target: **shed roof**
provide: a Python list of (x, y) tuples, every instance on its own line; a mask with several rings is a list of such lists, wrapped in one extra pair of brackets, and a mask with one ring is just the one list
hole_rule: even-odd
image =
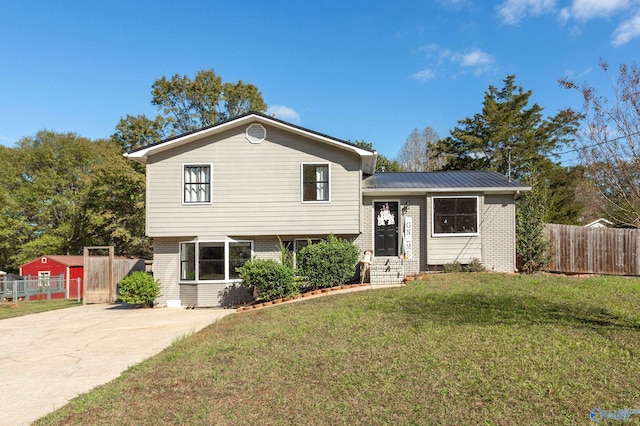
[(486, 192), (496, 192), (511, 193), (530, 190), (531, 188), (515, 180), (511, 180), (499, 173), (492, 171), (438, 171), (436, 172), (379, 172), (374, 175), (367, 177), (363, 180), (363, 192), (467, 192), (471, 191)]
[(47, 258), (47, 259), (63, 265), (69, 267), (76, 267), (84, 265), (84, 257), (81, 255), (49, 255), (45, 256), (42, 256), (27, 263), (20, 266), (22, 267), (26, 266), (30, 264), (43, 258)]

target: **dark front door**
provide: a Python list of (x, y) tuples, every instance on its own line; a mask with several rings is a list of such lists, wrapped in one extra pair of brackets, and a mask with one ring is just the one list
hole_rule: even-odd
[(374, 252), (375, 256), (398, 256), (398, 226), (399, 222), (398, 211), (398, 202), (374, 202)]

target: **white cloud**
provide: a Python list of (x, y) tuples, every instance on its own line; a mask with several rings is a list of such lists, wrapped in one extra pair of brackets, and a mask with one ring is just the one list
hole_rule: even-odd
[(506, 0), (496, 8), (499, 15), (504, 23), (511, 25), (517, 25), (521, 20), (530, 15), (532, 16), (555, 12), (556, 0)]
[(570, 15), (575, 19), (583, 22), (592, 19), (608, 17), (616, 13), (628, 10), (637, 1), (627, 0), (573, 0), (572, 4), (568, 10)]
[[(470, 69), (477, 75), (490, 71), (495, 63), (495, 58), (491, 55), (478, 48), (457, 52), (436, 44), (432, 44), (421, 47), (418, 51), (425, 52), (429, 62), (427, 67), (423, 70), (410, 75), (411, 79), (423, 82), (434, 79), (439, 76), (445, 75), (453, 78), (458, 75), (468, 73)], [(451, 66), (457, 66), (465, 71), (450, 70)]]
[(414, 79), (415, 80), (422, 81), (422, 82), (433, 79), (436, 76), (434, 71), (430, 69), (427, 69), (420, 71), (411, 75), (410, 78)]
[(492, 56), (484, 52), (479, 49), (476, 49), (470, 52), (459, 56), (459, 62), (461, 66), (466, 67), (484, 68), (491, 65), (495, 62)]
[[(522, 20), (530, 16), (545, 14), (555, 14), (562, 25), (567, 25), (571, 20), (581, 25), (591, 20), (600, 19), (617, 19), (621, 21), (612, 36), (612, 45), (619, 46), (640, 37), (640, 0), (570, 0), (567, 6), (557, 9), (558, 0), (504, 0), (496, 9), (499, 17), (505, 24), (516, 25)], [(582, 33), (580, 26), (572, 25), (569, 29), (571, 35), (575, 36)]]
[(272, 105), (268, 107), (267, 114), (275, 116), (275, 117), (283, 120), (292, 122), (296, 123), (300, 123), (301, 119), (298, 113), (293, 109), (289, 107), (282, 105)]
[(640, 37), (640, 9), (632, 18), (620, 24), (616, 29), (613, 34), (613, 38), (612, 43), (615, 46), (619, 46), (624, 44), (635, 38)]

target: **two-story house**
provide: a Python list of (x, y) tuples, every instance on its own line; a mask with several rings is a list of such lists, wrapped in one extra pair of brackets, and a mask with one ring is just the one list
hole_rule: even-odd
[(310, 241), (324, 238), (331, 233), (354, 241), (361, 249), (374, 251), (371, 284), (398, 283), (406, 276), (453, 262), (467, 263), (476, 258), (490, 271), (515, 271), (515, 194), (529, 188), (497, 173), (476, 171), (417, 173), (375, 173), (376, 153), (347, 142), (258, 113), (249, 113), (228, 121), (151, 145), (127, 154), (129, 158), (147, 165), (146, 232), (154, 241), (154, 274), (162, 286), (160, 303), (205, 306), (229, 305), (247, 297), (246, 289), (240, 287), (236, 268), (252, 257), (279, 259), (278, 242), (284, 241), (295, 253)]

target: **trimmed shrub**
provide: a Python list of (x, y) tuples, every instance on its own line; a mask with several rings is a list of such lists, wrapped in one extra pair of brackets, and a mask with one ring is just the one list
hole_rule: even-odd
[(443, 265), (443, 272), (445, 273), (462, 272), (463, 268), (462, 264), (456, 261), (454, 261), (454, 262)]
[(543, 270), (549, 262), (550, 258), (548, 251), (549, 249), (549, 242), (545, 236), (544, 231), (544, 225), (547, 214), (548, 198), (549, 190), (544, 182), (539, 182), (535, 175), (532, 175), (527, 182), (532, 188), (532, 190), (520, 194), (516, 207), (516, 251), (522, 272), (530, 274)]
[(479, 259), (475, 258), (468, 263), (468, 264), (463, 266), (463, 270), (466, 272), (484, 272), (487, 270), (486, 269)]
[(155, 300), (160, 296), (160, 290), (158, 281), (154, 279), (152, 275), (146, 272), (140, 271), (136, 271), (121, 280), (118, 286), (119, 299), (124, 302), (136, 305), (141, 305), (146, 308), (152, 308)]
[(447, 264), (443, 265), (443, 272), (447, 273), (460, 272), (485, 272), (486, 268), (482, 264), (480, 260), (474, 257), (468, 264), (462, 264), (457, 261)]
[(299, 290), (294, 280), (294, 272), (292, 268), (286, 265), (283, 265), (273, 260), (254, 259), (243, 263), (245, 264), (237, 269), (241, 278), (244, 280), (243, 285), (257, 289), (258, 297), (260, 300), (267, 301), (289, 296), (298, 292)]
[(357, 247), (351, 242), (337, 237), (331, 233), (326, 240), (315, 244), (310, 244), (302, 249), (299, 254), (298, 265), (301, 275), (306, 277), (311, 287), (315, 289), (344, 284), (355, 276), (356, 266), (358, 261), (359, 251)]

